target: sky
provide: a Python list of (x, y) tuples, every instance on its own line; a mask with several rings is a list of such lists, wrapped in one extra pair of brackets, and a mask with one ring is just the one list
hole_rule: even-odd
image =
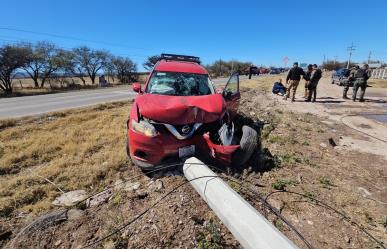
[(205, 64), (221, 59), (226, 60), (235, 59), (243, 61), (250, 61), (257, 65), (276, 66), (284, 66), (283, 57), (289, 57), (289, 63), (297, 61), (301, 63), (322, 63), (324, 59), (344, 61), (348, 58), (347, 48), (353, 43), (356, 47), (353, 56), (354, 61), (359, 62), (365, 61), (371, 51), (371, 59), (387, 61), (387, 0), (360, 1), (356, 0), (292, 1), (279, 0), (275, 1), (250, 1), (244, 0), (234, 1), (222, 0), (163, 1), (149, 0), (145, 1), (115, 0), (104, 1), (68, 0), (64, 1), (42, 0), (2, 0), (0, 22), (0, 45), (6, 43), (14, 43), (18, 41), (31, 42), (44, 40), (53, 42), (63, 48), (70, 48), (82, 45), (86, 45), (96, 49), (105, 49), (117, 55), (129, 57), (139, 65), (139, 70), (143, 70), (141, 65), (148, 56), (163, 53), (173, 53), (199, 56)]

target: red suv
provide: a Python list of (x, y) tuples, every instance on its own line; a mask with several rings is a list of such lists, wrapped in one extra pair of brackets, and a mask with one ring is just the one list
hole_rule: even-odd
[(162, 54), (143, 87), (138, 83), (132, 83), (133, 90), (139, 93), (133, 104), (127, 124), (127, 152), (134, 164), (145, 170), (151, 170), (158, 167), (182, 161), (190, 156), (207, 156), (223, 163), (231, 163), (241, 145), (235, 142), (234, 125), (231, 121), (236, 113), (240, 97), (239, 86), (239, 75), (233, 73), (222, 92), (217, 91), (204, 67), (200, 65), (199, 57), (166, 54)]

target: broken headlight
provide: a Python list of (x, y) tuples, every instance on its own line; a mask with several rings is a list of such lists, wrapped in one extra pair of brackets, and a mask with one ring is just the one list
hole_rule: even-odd
[(157, 132), (154, 126), (148, 122), (143, 120), (141, 120), (138, 122), (134, 120), (132, 120), (132, 129), (137, 132), (148, 137), (155, 137), (157, 134)]

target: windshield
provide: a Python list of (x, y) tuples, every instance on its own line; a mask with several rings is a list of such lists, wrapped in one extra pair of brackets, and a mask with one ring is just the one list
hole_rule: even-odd
[(214, 90), (211, 82), (208, 75), (200, 74), (189, 73), (173, 72), (159, 72), (155, 71), (152, 75), (146, 91), (148, 93), (165, 95), (182, 96), (191, 96), (206, 95), (213, 94)]

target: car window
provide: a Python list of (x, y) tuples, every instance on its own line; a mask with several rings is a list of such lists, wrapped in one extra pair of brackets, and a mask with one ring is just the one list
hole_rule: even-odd
[(212, 94), (215, 92), (212, 84), (208, 76), (203, 74), (186, 73), (176, 72), (161, 72), (155, 71), (152, 75), (146, 90), (147, 93), (166, 95), (181, 96), (192, 96), (207, 95)]
[(231, 76), (229, 80), (225, 89), (227, 91), (232, 93), (233, 94), (239, 91), (238, 86), (240, 84), (238, 84), (239, 79), (237, 74), (235, 74)]

